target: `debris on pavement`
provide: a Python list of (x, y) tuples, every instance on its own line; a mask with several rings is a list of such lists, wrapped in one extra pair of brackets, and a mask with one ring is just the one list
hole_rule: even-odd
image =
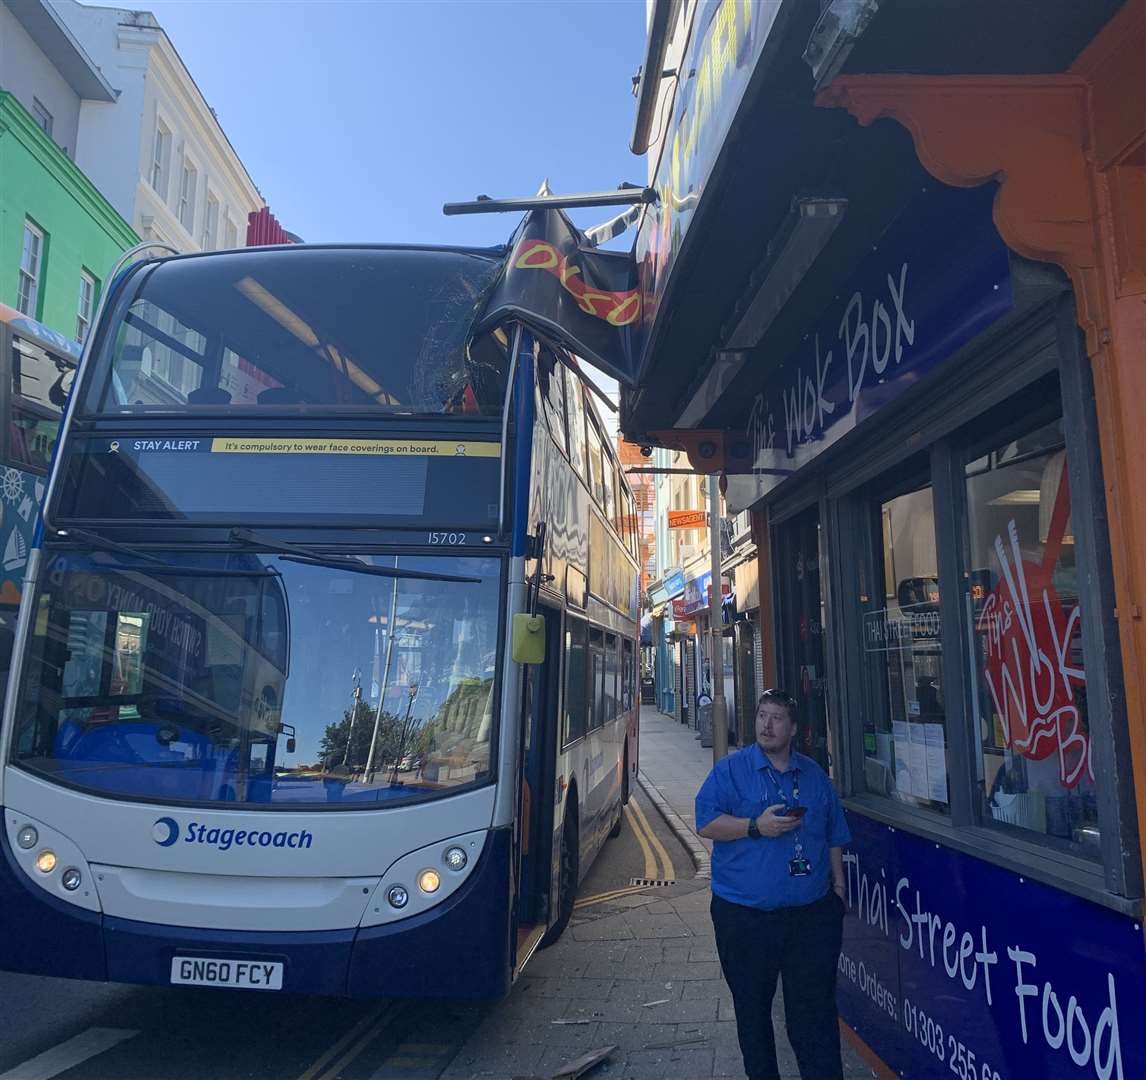
[(552, 1080), (576, 1080), (610, 1056), (617, 1047), (614, 1044), (589, 1051), (576, 1059), (564, 1065), (552, 1074)]

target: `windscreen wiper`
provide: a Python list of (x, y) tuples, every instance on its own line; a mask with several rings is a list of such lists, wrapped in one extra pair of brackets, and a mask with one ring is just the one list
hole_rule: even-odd
[(351, 556), (327, 553), (310, 547), (289, 542), (244, 528), (233, 528), (230, 534), (231, 541), (250, 547), (276, 553), (288, 561), (341, 569), (391, 578), (425, 580), (462, 583), (481, 583), (480, 578), (372, 565)]
[(55, 530), (52, 539), (77, 542), (100, 552), (111, 553), (123, 559), (128, 558), (144, 564), (140, 569), (152, 575), (165, 574), (184, 576), (221, 577), (240, 577), (279, 576), (279, 572), (272, 567), (263, 567), (247, 570), (201, 566), (187, 566), (168, 563), (151, 555), (88, 530), (70, 527)]
[(127, 556), (145, 562), (160, 565), (166, 565), (163, 561), (129, 546), (109, 539), (98, 534), (81, 528), (68, 527), (56, 530), (53, 539), (58, 538), (67, 541), (77, 541), (94, 549)]

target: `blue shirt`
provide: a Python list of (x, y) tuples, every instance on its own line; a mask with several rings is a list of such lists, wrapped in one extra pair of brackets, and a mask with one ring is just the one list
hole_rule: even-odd
[[(809, 757), (792, 752), (787, 770), (779, 774), (756, 743), (719, 760), (708, 776), (695, 799), (695, 818), (698, 831), (723, 813), (740, 818), (758, 817), (770, 804), (804, 805), (807, 809), (800, 828), (779, 837), (714, 842), (712, 861), (712, 893), (730, 902), (766, 910), (810, 904), (825, 896), (831, 882), (829, 848), (850, 844), (851, 836), (840, 802), (825, 772)], [(788, 865), (795, 856), (798, 842), (811, 868), (807, 875), (791, 876)]]

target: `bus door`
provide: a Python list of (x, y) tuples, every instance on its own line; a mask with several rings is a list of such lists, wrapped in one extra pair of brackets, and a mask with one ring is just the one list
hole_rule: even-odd
[(522, 769), (518, 819), (519, 841), (519, 862), (517, 911), (518, 925), (545, 924), (549, 915), (556, 763), (559, 734), (559, 699), (562, 626), (560, 612), (541, 604), (537, 610), (546, 621), (546, 658), (542, 665), (527, 665), (525, 692), (523, 696)]

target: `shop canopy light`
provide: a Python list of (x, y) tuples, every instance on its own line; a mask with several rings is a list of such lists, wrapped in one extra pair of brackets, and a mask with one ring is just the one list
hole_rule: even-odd
[(748, 351), (760, 343), (778, 314), (791, 297), (842, 221), (848, 205), (846, 198), (806, 197), (795, 200), (791, 211), (769, 246), (763, 265), (754, 276), (755, 287), (746, 303), (741, 306), (737, 322), (716, 355), (715, 362), (674, 426), (695, 428), (713, 408), (747, 361)]

